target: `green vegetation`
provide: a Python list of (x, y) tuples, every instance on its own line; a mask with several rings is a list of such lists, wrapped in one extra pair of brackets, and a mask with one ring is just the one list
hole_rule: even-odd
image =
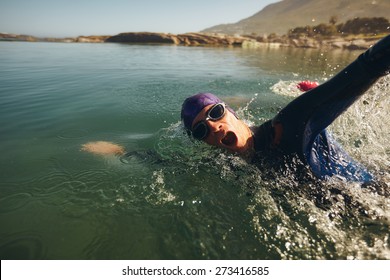
[(337, 16), (332, 16), (329, 21), (329, 24), (322, 23), (318, 25), (314, 26), (297, 27), (289, 30), (287, 35), (291, 38), (295, 38), (300, 37), (303, 35), (309, 37), (316, 37), (321, 36), (326, 37), (334, 36), (363, 35), (374, 35), (386, 33), (390, 32), (390, 24), (388, 20), (384, 17), (362, 18), (357, 17), (356, 19), (349, 20), (345, 23), (337, 24)]

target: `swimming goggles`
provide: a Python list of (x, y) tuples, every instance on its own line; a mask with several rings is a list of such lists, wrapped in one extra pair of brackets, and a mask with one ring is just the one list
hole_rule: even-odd
[(200, 121), (194, 125), (193, 129), (192, 130), (192, 134), (195, 139), (201, 140), (205, 139), (208, 135), (210, 131), (209, 127), (206, 122), (206, 121), (210, 120), (215, 121), (220, 120), (225, 115), (226, 109), (225, 111), (226, 105), (223, 103), (218, 103), (214, 105), (207, 111), (205, 120)]

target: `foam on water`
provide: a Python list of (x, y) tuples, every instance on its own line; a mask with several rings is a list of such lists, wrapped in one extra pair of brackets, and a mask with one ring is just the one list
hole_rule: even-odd
[[(299, 250), (304, 247), (314, 249), (303, 253), (309, 258), (343, 257), (348, 259), (359, 258), (390, 258), (389, 241), (389, 231), (390, 209), (389, 189), (390, 185), (389, 169), (390, 144), (388, 140), (390, 120), (390, 99), (388, 94), (390, 90), (390, 76), (383, 78), (374, 86), (355, 104), (331, 125), (329, 129), (351, 155), (364, 164), (377, 176), (378, 184), (375, 188), (366, 188), (356, 183), (345, 182), (335, 179), (321, 183), (316, 186), (294, 186), (294, 182), (288, 182), (288, 178), (278, 177), (278, 183), (274, 184), (277, 190), (283, 193), (284, 198), (283, 202), (289, 205), (288, 215), (283, 215), (275, 210), (279, 206), (276, 201), (273, 214), (269, 215), (254, 216), (254, 221), (259, 231), (263, 233), (261, 219), (268, 219), (275, 215), (281, 216), (282, 230), (283, 234), (278, 234), (278, 228), (275, 235), (270, 235), (275, 239), (273, 243), (280, 239), (287, 240), (288, 244), (285, 249), (281, 251), (281, 257), (286, 258), (296, 257), (296, 253), (289, 255), (292, 250)], [(276, 93), (294, 97), (300, 94), (296, 87), (296, 81), (281, 81), (271, 88)], [(256, 209), (257, 203), (263, 203), (267, 195), (271, 196), (266, 201), (268, 205), (272, 205), (272, 192), (264, 194), (264, 188), (262, 194), (256, 193), (256, 202), (251, 209)], [(325, 253), (323, 243), (334, 248), (334, 252)], [(309, 231), (316, 231), (315, 236), (311, 235)], [(285, 186), (279, 187), (280, 182)], [(290, 188), (284, 189), (288, 184)]]
[[(390, 100), (389, 96), (390, 86), (390, 77), (387, 76), (382, 78), (371, 88), (352, 106), (337, 119), (329, 128), (329, 129), (337, 139), (351, 155), (372, 169), (378, 171), (388, 171), (390, 168), (390, 143), (388, 138), (390, 122)], [(287, 96), (296, 97), (302, 93), (296, 87), (298, 81), (280, 81), (270, 88), (274, 93)], [(389, 172), (384, 172), (385, 177)]]

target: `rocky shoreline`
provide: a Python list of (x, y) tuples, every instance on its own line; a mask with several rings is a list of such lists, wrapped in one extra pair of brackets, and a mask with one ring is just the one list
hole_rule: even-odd
[(14, 34), (0, 33), (0, 41), (17, 41), (40, 42), (55, 42), (78, 43), (119, 43), (142, 44), (170, 44), (188, 46), (203, 46), (257, 48), (278, 48), (283, 47), (306, 48), (318, 49), (321, 48), (344, 49), (351, 50), (364, 49), (368, 48), (380, 38), (378, 36), (372, 37), (368, 36), (344, 37), (343, 36), (324, 38), (312, 38), (304, 36), (292, 38), (285, 36), (260, 37), (246, 36), (232, 36), (221, 34), (189, 33), (179, 34), (143, 32), (129, 32), (111, 36), (107, 35), (103, 36), (81, 36), (73, 38), (40, 38), (27, 35), (18, 35)]
[(314, 38), (305, 36), (293, 38), (285, 36), (277, 37), (269, 39), (270, 38), (258, 38), (255, 40), (248, 40), (243, 43), (243, 47), (249, 48), (270, 47), (276, 48), (283, 47), (305, 48), (310, 49), (334, 49), (357, 50), (363, 50), (367, 49), (371, 46), (381, 38), (381, 36), (363, 36), (344, 36), (320, 37)]

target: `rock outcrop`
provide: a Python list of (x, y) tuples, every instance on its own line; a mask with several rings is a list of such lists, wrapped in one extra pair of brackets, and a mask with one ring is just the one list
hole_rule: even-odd
[(103, 43), (108, 38), (112, 36), (78, 36), (74, 41), (74, 42), (87, 43)]
[(204, 45), (221, 46), (241, 46), (242, 42), (247, 39), (243, 37), (239, 37), (224, 35), (212, 35), (200, 33), (186, 33), (177, 35), (164, 33), (136, 32), (132, 32), (130, 33), (121, 33), (117, 35), (107, 38), (104, 42), (129, 43), (143, 43), (148, 44), (152, 43), (159, 44), (171, 44), (191, 46), (200, 46)]
[(35, 37), (28, 35), (24, 35), (5, 33), (0, 33), (0, 41), (25, 41), (34, 42), (39, 41), (39, 39)]
[(237, 36), (221, 35), (214, 34), (192, 33), (187, 33), (183, 34), (180, 34), (176, 36), (179, 40), (179, 44), (183, 45), (192, 46), (206, 45), (221, 46), (241, 46), (242, 44), (247, 38)]
[(58, 42), (71, 43), (75, 42), (86, 43), (102, 43), (108, 38), (112, 36), (80, 36), (75, 38), (71, 37), (67, 38), (48, 38), (36, 37), (28, 35), (24, 35), (5, 33), (0, 33), (0, 41), (18, 41), (39, 42)]
[(332, 37), (309, 37), (305, 36), (297, 37), (289, 37), (285, 35), (283, 36), (275, 36), (267, 38), (259, 37), (254, 37), (248, 38), (248, 41), (243, 41), (242, 47), (248, 48), (277, 47), (311, 48), (312, 49), (335, 49), (358, 50), (363, 50), (367, 49), (375, 43), (379, 38), (375, 36), (371, 37), (368, 36), (364, 38), (355, 37), (351, 36), (341, 37), (336, 36)]
[(167, 44), (174, 44), (176, 43), (175, 39), (175, 35), (171, 34), (160, 33), (142, 32), (131, 32), (127, 33), (121, 33), (117, 35), (109, 37), (104, 41), (106, 42), (125, 43), (146, 43)]

